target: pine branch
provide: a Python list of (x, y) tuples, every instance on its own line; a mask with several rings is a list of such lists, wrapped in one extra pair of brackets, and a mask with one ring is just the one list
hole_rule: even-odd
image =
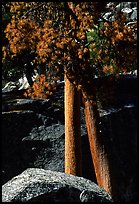
[(41, 3), (41, 4), (30, 9), (20, 18), (25, 18), (29, 13), (43, 6), (46, 2), (45, 2)]

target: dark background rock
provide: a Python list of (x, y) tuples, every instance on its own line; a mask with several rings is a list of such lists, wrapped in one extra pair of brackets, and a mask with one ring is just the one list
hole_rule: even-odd
[[(118, 200), (125, 202), (125, 198), (129, 201), (136, 201), (137, 197), (137, 184), (135, 180), (136, 177), (137, 179), (137, 117), (137, 111), (135, 107), (125, 107), (117, 112), (103, 116), (101, 122), (101, 133), (106, 149), (107, 154), (109, 159), (110, 167), (110, 172), (112, 172), (112, 182), (115, 189), (117, 191), (115, 197), (117, 197), (118, 192), (119, 196)], [(127, 195), (126, 191), (128, 192), (130, 191), (129, 195)]]
[[(65, 142), (64, 125), (62, 124), (55, 124), (50, 118), (44, 117), (42, 118), (36, 114), (34, 118), (34, 112), (29, 112), (33, 116), (25, 115), (25, 111), (22, 112), (9, 112), (3, 113), (3, 119), (3, 124), (4, 132), (3, 137), (6, 133), (6, 137), (2, 141), (2, 146), (3, 158), (2, 162), (3, 170), (3, 175), (2, 182), (5, 183), (14, 176), (20, 173), (28, 167), (35, 167), (47, 169), (64, 172), (64, 140)], [(83, 161), (83, 165), (85, 168), (83, 168), (83, 176), (91, 179), (95, 181), (95, 176), (91, 159), (90, 150), (88, 141), (87, 132), (86, 128), (84, 124), (82, 124), (81, 129), (82, 141)], [(7, 130), (6, 128), (7, 124), (7, 120), (9, 120), (9, 124)], [(20, 126), (16, 125), (19, 123), (13, 121), (19, 121)], [(5, 153), (5, 148), (8, 150)], [(89, 164), (89, 168), (85, 167), (88, 166)]]
[(43, 169), (31, 168), (25, 171), (2, 186), (2, 202), (39, 202), (37, 201), (44, 202), (88, 202), (86, 201), (93, 202), (112, 202), (112, 200), (109, 194), (108, 194), (101, 188), (93, 182), (82, 177), (79, 177), (59, 172), (46, 170)]

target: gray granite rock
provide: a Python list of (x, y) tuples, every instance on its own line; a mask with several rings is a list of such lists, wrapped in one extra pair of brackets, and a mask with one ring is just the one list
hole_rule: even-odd
[[(3, 157), (2, 166), (2, 182), (3, 184), (13, 177), (17, 175), (27, 168), (30, 167), (37, 168), (41, 168), (63, 172), (64, 170), (64, 156), (65, 128), (63, 124), (58, 123), (56, 124), (51, 118), (41, 114), (37, 114), (32, 111), (17, 111), (3, 112), (2, 117), (3, 115), (2, 138), (2, 153)], [(89, 149), (87, 134), (87, 130), (85, 124), (81, 124), (81, 129), (83, 152), (83, 164), (89, 166), (89, 168), (84, 168), (83, 172), (83, 176), (87, 178), (93, 178), (94, 176), (92, 169), (93, 169)]]
[(112, 202), (112, 199), (108, 193), (106, 192), (96, 184), (93, 182), (85, 178), (54, 171), (47, 170), (34, 168), (29, 168), (23, 172), (19, 175), (13, 178), (5, 184), (2, 187), (2, 202), (39, 202), (37, 201), (46, 202)]
[(128, 23), (132, 21), (137, 21), (137, 2), (119, 2), (121, 3), (115, 2), (109, 2), (106, 7), (107, 9), (107, 11), (103, 14), (103, 18), (106, 20), (107, 20), (111, 21), (116, 20), (115, 14), (120, 11), (126, 14), (127, 14), (128, 18)]

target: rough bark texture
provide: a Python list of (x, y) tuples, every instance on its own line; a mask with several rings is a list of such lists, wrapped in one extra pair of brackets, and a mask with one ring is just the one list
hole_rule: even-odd
[(87, 127), (89, 140), (91, 153), (95, 171), (96, 175), (96, 178), (99, 186), (103, 187), (107, 192), (111, 193), (111, 184), (109, 168), (108, 160), (104, 144), (99, 131), (97, 130), (98, 126), (97, 121), (98, 123), (98, 118), (97, 109), (96, 105), (92, 105), (89, 101), (86, 101), (85, 104), (85, 111), (86, 125)]
[(72, 83), (68, 80), (66, 76), (65, 77), (65, 173), (81, 176), (82, 175), (81, 158), (81, 137), (80, 128), (81, 124), (80, 123), (80, 98), (79, 94)]

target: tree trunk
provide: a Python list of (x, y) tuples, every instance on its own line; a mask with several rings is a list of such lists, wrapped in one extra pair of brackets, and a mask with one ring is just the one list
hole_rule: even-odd
[(72, 83), (67, 79), (66, 74), (65, 76), (65, 173), (71, 174), (75, 175), (80, 176), (82, 175), (81, 158), (81, 143), (80, 116), (80, 97), (78, 92)]
[(91, 153), (95, 171), (97, 181), (99, 186), (100, 186), (106, 190), (107, 192), (111, 194), (111, 182), (109, 168), (109, 164), (105, 147), (102, 136), (99, 131), (98, 128), (99, 117), (97, 107), (97, 105), (92, 105), (90, 101), (88, 99), (85, 103), (85, 115), (86, 123), (88, 134), (88, 138), (89, 140)]

